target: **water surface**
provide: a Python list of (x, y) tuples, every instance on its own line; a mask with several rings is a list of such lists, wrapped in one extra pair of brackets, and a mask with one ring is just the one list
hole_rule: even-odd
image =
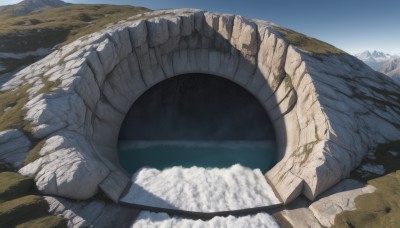
[(161, 170), (169, 167), (180, 166), (188, 168), (194, 166), (216, 168), (226, 168), (235, 164), (239, 164), (246, 167), (254, 169), (258, 168), (264, 173), (272, 167), (275, 163), (275, 143), (273, 140), (269, 141), (161, 141), (139, 140), (119, 140), (119, 157), (121, 165), (132, 174), (143, 167), (149, 167), (156, 168)]

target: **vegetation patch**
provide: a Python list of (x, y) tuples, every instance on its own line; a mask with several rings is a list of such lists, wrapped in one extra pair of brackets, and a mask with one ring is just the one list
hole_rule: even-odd
[(44, 199), (43, 197), (31, 195), (26, 196), (7, 201), (0, 204), (0, 227), (12, 227), (21, 222), (22, 221), (27, 221), (39, 217), (47, 215), (49, 207), (48, 203)]
[(293, 87), (292, 84), (292, 80), (291, 78), (287, 73), (284, 79), (285, 87), (285, 91), (286, 91), (292, 88)]
[(75, 4), (56, 8), (37, 11), (31, 13), (25, 16), (16, 16), (9, 14), (0, 14), (0, 41), (3, 45), (0, 48), (0, 52), (9, 52), (18, 53), (30, 51), (34, 51), (40, 48), (51, 48), (60, 43), (66, 44), (83, 36), (103, 29), (105, 25), (122, 20), (135, 15), (149, 11), (148, 9), (140, 7), (126, 6), (102, 5), (91, 5)]
[(353, 211), (345, 211), (335, 217), (335, 227), (396, 227), (400, 222), (400, 168), (400, 141), (395, 141), (379, 145), (375, 152), (376, 159), (367, 158), (363, 163), (372, 163), (384, 165), (385, 171), (384, 176), (378, 177), (377, 173), (365, 176), (355, 171), (352, 173), (351, 177), (368, 183), (376, 188), (376, 191), (372, 193), (359, 196), (355, 199), (356, 207), (357, 209)]
[(397, 227), (400, 223), (400, 190), (399, 188), (400, 184), (400, 171), (398, 171), (369, 181), (367, 183), (377, 188), (375, 192), (359, 196), (355, 200), (357, 210), (351, 211), (345, 211), (335, 217), (335, 225), (332, 227), (374, 227), (378, 228), (383, 227)]
[(277, 32), (287, 41), (291, 44), (303, 50), (317, 55), (320, 54), (345, 54), (345, 52), (329, 44), (319, 40), (312, 38), (300, 33), (296, 32), (292, 30), (276, 26), (272, 26), (273, 29)]
[(17, 198), (27, 194), (33, 191), (33, 186), (34, 182), (32, 178), (26, 177), (14, 172), (4, 172), (0, 173), (0, 203), (9, 200)]
[(47, 140), (42, 140), (37, 143), (36, 144), (29, 152), (27, 156), (24, 161), (24, 165), (26, 165), (32, 162), (33, 162), (41, 157), (40, 153), (39, 153), (40, 151), (43, 147), (46, 141)]
[(66, 220), (58, 216), (53, 216), (48, 213), (49, 206), (46, 200), (42, 197), (38, 195), (39, 193), (35, 186), (32, 178), (25, 177), (15, 172), (0, 172), (0, 227), (66, 227)]
[[(108, 24), (115, 23), (119, 21), (141, 13), (148, 12), (148, 9), (141, 7), (126, 6), (104, 5), (80, 5), (71, 5), (50, 9), (35, 11), (24, 16), (18, 16), (0, 12), (0, 52), (17, 53), (24, 53), (37, 50), (41, 48), (50, 49), (60, 44), (65, 45), (85, 35), (99, 31), (104, 28)], [(31, 56), (21, 59), (2, 59), (2, 65), (7, 69), (0, 71), (0, 74), (11, 72), (21, 67), (34, 63), (43, 56)]]
[(46, 227), (57, 228), (62, 228), (67, 227), (67, 221), (63, 218), (59, 216), (45, 216), (47, 217), (43, 217), (26, 222), (23, 223), (16, 226), (16, 228), (42, 228)]
[(22, 129), (26, 126), (26, 121), (24, 121), (24, 115), (23, 106), (29, 101), (27, 90), (31, 88), (31, 84), (26, 84), (13, 90), (0, 93), (0, 132), (5, 130), (12, 129)]
[(51, 81), (46, 77), (43, 77), (42, 75), (41, 81), (42, 79), (43, 87), (38, 91), (37, 91), (36, 95), (43, 94), (50, 94), (54, 92), (54, 91), (52, 90), (61, 85), (61, 80)]

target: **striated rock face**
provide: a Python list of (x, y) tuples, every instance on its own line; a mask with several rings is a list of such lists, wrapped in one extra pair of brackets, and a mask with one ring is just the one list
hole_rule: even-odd
[[(6, 92), (28, 83), (32, 86), (27, 93), (29, 100), (24, 107), (23, 120), (29, 124), (29, 132), (33, 137), (44, 142), (38, 153), (41, 157), (21, 169), (20, 173), (34, 177), (38, 188), (45, 193), (77, 199), (85, 199), (94, 195), (99, 188), (116, 202), (130, 180), (117, 162), (117, 142), (119, 129), (125, 115), (135, 100), (153, 85), (170, 77), (186, 73), (206, 73), (226, 78), (244, 87), (261, 102), (274, 124), (279, 148), (277, 152), (280, 160), (276, 166), (266, 173), (266, 177), (284, 202), (288, 203), (301, 194), (312, 199), (349, 175), (350, 171), (356, 167), (369, 150), (373, 149), (377, 144), (400, 139), (400, 87), (391, 80), (372, 70), (354, 57), (336, 50), (331, 46), (263, 21), (246, 19), (240, 16), (211, 13), (197, 10), (179, 10), (157, 11), (126, 20), (78, 40), (54, 52), (42, 60), (17, 73), (13, 79), (2, 85), (1, 90)], [(0, 139), (0, 149), (5, 144), (11, 141)], [(299, 37), (303, 42), (298, 42), (292, 37)], [(308, 42), (313, 45), (301, 46)]]

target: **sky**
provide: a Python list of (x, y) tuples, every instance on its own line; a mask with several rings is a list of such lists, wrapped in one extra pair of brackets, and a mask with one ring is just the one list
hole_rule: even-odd
[[(66, 0), (64, 1), (72, 3), (99, 4), (112, 4), (142, 6), (152, 9), (179, 8), (198, 8), (218, 12), (230, 13), (242, 15), (249, 18), (256, 18), (266, 20), (287, 28), (289, 28), (324, 41), (329, 43), (352, 54), (358, 53), (367, 50), (376, 50), (392, 54), (400, 54), (400, 0), (288, 0), (283, 1), (275, 0)], [(13, 4), (21, 0), (0, 0), (0, 5)]]

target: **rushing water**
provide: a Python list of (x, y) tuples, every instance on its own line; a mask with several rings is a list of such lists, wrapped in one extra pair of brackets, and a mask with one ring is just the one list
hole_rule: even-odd
[(225, 168), (237, 164), (254, 169), (259, 168), (263, 173), (270, 169), (275, 163), (275, 141), (269, 141), (154, 141), (132, 140), (119, 140), (119, 157), (121, 165), (132, 174), (143, 167), (150, 167), (160, 169), (176, 166), (188, 167), (196, 166), (200, 167), (221, 168)]

